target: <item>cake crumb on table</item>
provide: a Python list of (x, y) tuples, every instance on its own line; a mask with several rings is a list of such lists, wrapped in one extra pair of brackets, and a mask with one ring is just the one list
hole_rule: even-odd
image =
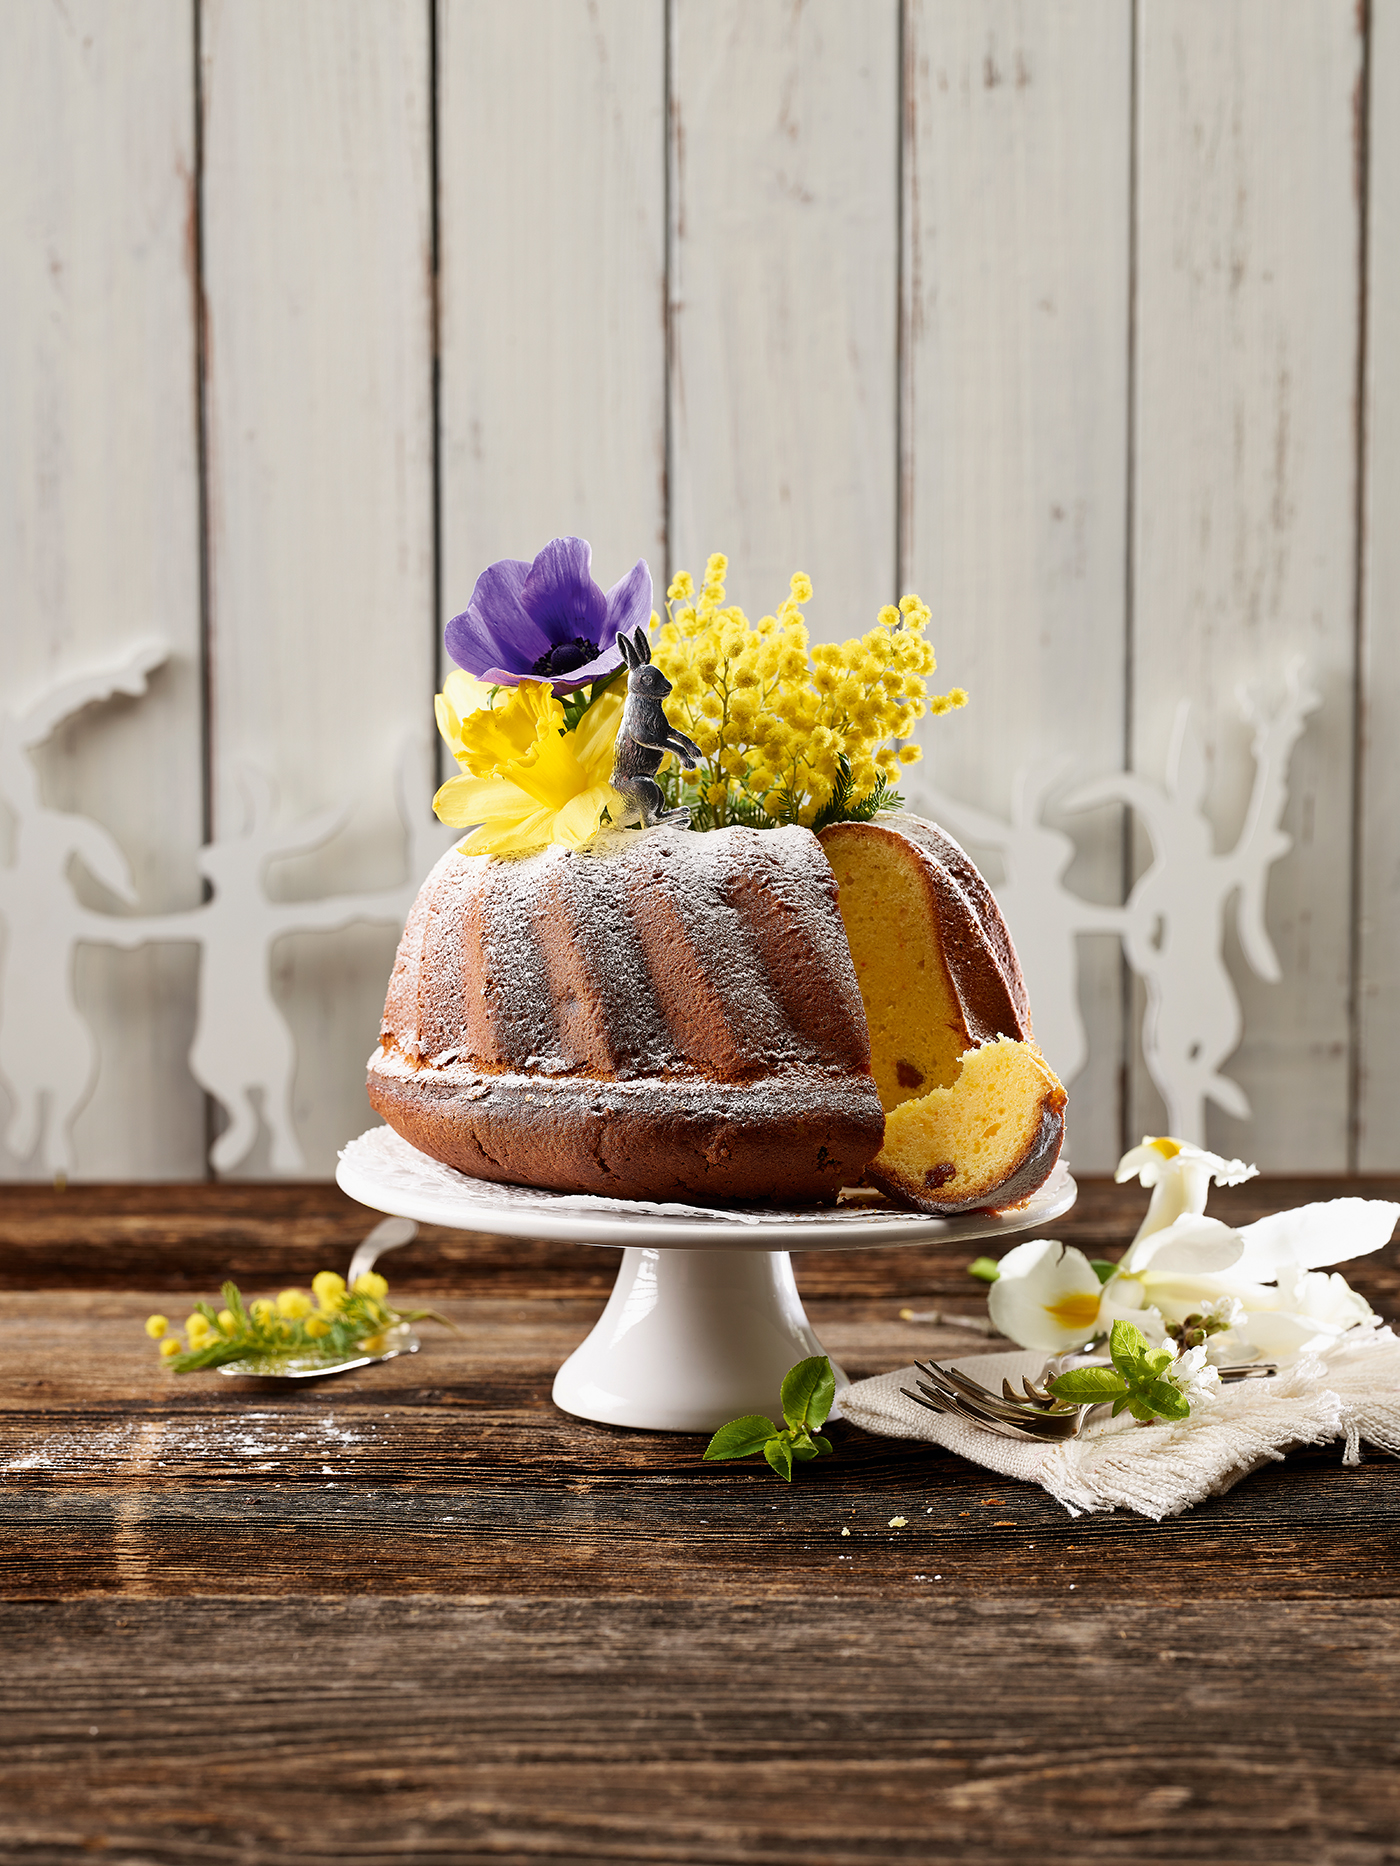
[(888, 1526), (892, 1528), (901, 1528), (907, 1526), (908, 1520), (905, 1516), (898, 1515), (889, 1519)]

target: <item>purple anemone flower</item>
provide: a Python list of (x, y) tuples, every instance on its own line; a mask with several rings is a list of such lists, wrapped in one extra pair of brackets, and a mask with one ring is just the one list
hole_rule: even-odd
[(606, 594), (591, 579), (591, 545), (583, 539), (566, 537), (553, 540), (530, 562), (504, 559), (488, 567), (479, 577), (466, 610), (448, 622), (444, 642), (453, 661), (480, 680), (513, 687), (525, 679), (551, 681), (556, 690), (578, 688), (615, 671), (622, 664), (615, 638), (650, 619), (653, 585), (644, 559)]

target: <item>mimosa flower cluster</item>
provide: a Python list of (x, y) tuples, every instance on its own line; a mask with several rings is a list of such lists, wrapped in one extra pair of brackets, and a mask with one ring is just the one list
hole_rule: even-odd
[(964, 689), (930, 697), (926, 683), (937, 662), (924, 633), (932, 613), (916, 594), (880, 609), (875, 627), (840, 644), (811, 647), (802, 607), (814, 595), (809, 578), (798, 572), (777, 611), (753, 625), (739, 607), (725, 604), (726, 557), (711, 555), (698, 596), (690, 572), (679, 573), (668, 590), (667, 619), (653, 638), (653, 658), (674, 686), (668, 709), (673, 722), (700, 746), (704, 763), (695, 774), (670, 773), (670, 791), (690, 808), (696, 828), (719, 828), (730, 822), (824, 825), (831, 821), (869, 818), (879, 808), (899, 803), (892, 786), (901, 767), (918, 761), (922, 750), (906, 740), (914, 722), (926, 714), (940, 715), (967, 704)]
[(360, 1354), (384, 1353), (388, 1330), (421, 1319), (443, 1320), (427, 1310), (400, 1312), (388, 1305), (388, 1283), (374, 1271), (363, 1272), (349, 1289), (341, 1276), (327, 1270), (314, 1277), (310, 1290), (290, 1286), (273, 1298), (259, 1298), (245, 1304), (237, 1286), (227, 1281), (222, 1288), (222, 1309), (200, 1301), (184, 1322), (184, 1341), (163, 1315), (150, 1315), (144, 1327), (175, 1372), (197, 1371), (245, 1359), (280, 1360), (332, 1365)]
[(936, 663), (925, 633), (931, 613), (916, 594), (881, 609), (874, 628), (841, 644), (810, 646), (802, 605), (812, 598), (811, 580), (798, 573), (778, 610), (754, 624), (725, 600), (726, 557), (711, 556), (698, 596), (690, 573), (677, 575), (668, 592), (665, 622), (651, 608), (651, 579), (644, 560), (606, 595), (591, 579), (591, 549), (583, 539), (556, 538), (531, 563), (505, 559), (482, 572), (467, 610), (448, 625), (445, 642), (458, 667), (437, 699), (437, 723), (460, 769), (434, 799), (441, 821), (472, 830), (459, 847), (470, 853), (509, 855), (557, 842), (578, 848), (627, 809), (609, 782), (626, 689), (617, 637), (651, 617), (653, 660), (673, 684), (667, 717), (701, 747), (703, 765), (694, 773), (679, 773), (670, 757), (659, 778), (672, 805), (687, 805), (695, 829), (862, 820), (900, 801), (892, 786), (900, 769), (922, 756), (908, 738), (915, 720), (965, 705), (963, 689), (930, 696), (926, 682)]

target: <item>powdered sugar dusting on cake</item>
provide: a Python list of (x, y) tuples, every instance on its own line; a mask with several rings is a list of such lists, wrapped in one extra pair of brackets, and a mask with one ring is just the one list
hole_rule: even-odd
[[(416, 961), (410, 946), (405, 978), (392, 1001), (383, 1044), (369, 1066), (371, 1103), (411, 1143), (462, 1170), (486, 1179), (632, 1197), (833, 1197), (877, 1151), (884, 1126), (854, 969), (837, 907), (835, 881), (816, 837), (802, 828), (688, 832), (671, 826), (605, 835), (583, 850), (556, 846), (514, 858), (460, 858), (437, 873)], [(398, 1017), (416, 967), (416, 1024)]]
[(665, 826), (648, 831), (605, 834), (583, 851), (557, 846), (514, 858), (448, 856), (423, 891), (436, 896), (426, 917), (416, 907), (395, 972), (418, 966), (418, 997), (411, 1025), (395, 992), (386, 1011), (385, 1048), (428, 1066), (626, 1081), (689, 1075), (736, 1084), (801, 1064), (864, 1069), (858, 992), (827, 863), (811, 833), (798, 827), (759, 831), (738, 827), (701, 835)]

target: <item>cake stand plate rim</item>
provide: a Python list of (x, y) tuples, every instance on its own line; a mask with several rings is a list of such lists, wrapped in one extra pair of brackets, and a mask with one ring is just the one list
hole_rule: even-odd
[(973, 1213), (944, 1217), (858, 1208), (813, 1208), (812, 1213), (747, 1223), (730, 1217), (648, 1211), (599, 1211), (566, 1202), (570, 1196), (472, 1180), (421, 1153), (386, 1126), (368, 1130), (342, 1150), (335, 1177), (342, 1191), (369, 1208), (429, 1224), (496, 1235), (613, 1247), (640, 1246), (703, 1251), (810, 1251), (888, 1248), (939, 1241), (987, 1239), (1014, 1235), (1054, 1221), (1073, 1207), (1078, 1185), (1062, 1162), (1026, 1204), (1002, 1214)]

